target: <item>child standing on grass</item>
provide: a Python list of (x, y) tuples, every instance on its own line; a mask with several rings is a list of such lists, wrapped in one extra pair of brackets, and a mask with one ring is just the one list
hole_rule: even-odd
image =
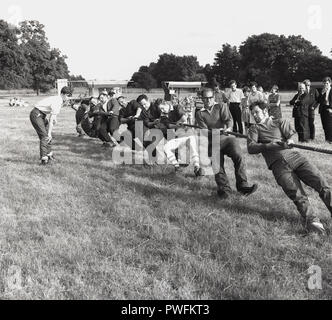
[(255, 124), (255, 121), (250, 111), (250, 104), (249, 100), (250, 92), (251, 92), (249, 86), (248, 88), (247, 86), (243, 88), (244, 98), (241, 99), (241, 103), (240, 106), (242, 111), (241, 112), (242, 122), (244, 122), (245, 128), (245, 134), (247, 134), (249, 127), (253, 124)]
[[(71, 94), (70, 88), (64, 86), (61, 90), (60, 96), (54, 96), (46, 98), (38, 102), (30, 114), (30, 120), (32, 124), (38, 135), (40, 142), (40, 153), (41, 165), (45, 165), (49, 163), (49, 160), (53, 160), (53, 154), (51, 150), (52, 133), (53, 127), (57, 122), (56, 118), (60, 111), (63, 105), (68, 99)], [(50, 115), (49, 119), (46, 118)]]

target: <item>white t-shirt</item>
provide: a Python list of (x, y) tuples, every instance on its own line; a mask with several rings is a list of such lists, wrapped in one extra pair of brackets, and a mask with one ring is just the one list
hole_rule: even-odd
[(37, 103), (35, 107), (41, 111), (42, 112), (46, 114), (56, 115), (59, 114), (63, 101), (61, 96), (54, 96), (50, 97), (43, 99)]
[(226, 94), (226, 96), (229, 102), (232, 103), (241, 103), (241, 101), (244, 97), (243, 91), (240, 89), (236, 88), (235, 91), (234, 91), (230, 89)]

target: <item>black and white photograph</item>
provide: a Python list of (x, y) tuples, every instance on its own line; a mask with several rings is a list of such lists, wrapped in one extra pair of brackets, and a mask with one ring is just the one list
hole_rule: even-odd
[(139, 316), (146, 319), (191, 318), (216, 319), (217, 305), (212, 302), (230, 300), (332, 300), (332, 33), (331, 22), (332, 2), (323, 0), (266, 1), (174, 0), (108, 0), (81, 1), (1, 0), (0, 8), (0, 300), (100, 300), (116, 302), (115, 319), (129, 319)]

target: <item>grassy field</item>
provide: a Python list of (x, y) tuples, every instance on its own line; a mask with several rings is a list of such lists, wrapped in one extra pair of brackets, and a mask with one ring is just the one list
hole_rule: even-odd
[[(39, 166), (38, 138), (29, 121), (30, 107), (15, 109), (7, 107), (7, 100), (0, 98), (0, 181), (1, 185), (0, 198), (0, 298), (5, 299), (271, 299), (332, 299), (332, 259), (331, 236), (304, 235), (296, 208), (278, 186), (261, 156), (249, 156), (246, 151), (245, 141), (241, 140), (241, 145), (246, 158), (250, 181), (259, 184), (259, 191), (249, 198), (235, 194), (223, 202), (216, 197), (214, 178), (207, 176), (197, 180), (192, 175), (192, 167), (186, 168), (182, 175), (176, 177), (169, 166), (116, 165), (112, 160), (112, 151), (102, 150), (100, 141), (76, 137), (74, 113), (70, 108), (63, 108), (54, 131), (54, 148), (58, 162), (46, 167)], [(325, 175), (332, 186), (331, 156), (304, 152)], [(322, 271), (322, 289), (308, 290), (308, 267), (318, 265)], [(327, 227), (331, 229), (329, 213), (312, 189), (306, 188), (314, 206)], [(332, 148), (324, 143), (320, 121), (317, 116), (318, 146)], [(226, 169), (234, 187), (234, 175), (230, 159), (226, 159)], [(290, 117), (290, 108), (283, 107), (284, 117)], [(29, 96), (28, 101), (32, 104), (37, 99)]]

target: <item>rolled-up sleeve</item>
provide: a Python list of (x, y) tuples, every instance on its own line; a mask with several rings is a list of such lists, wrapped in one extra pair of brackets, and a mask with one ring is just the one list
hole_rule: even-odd
[(283, 137), (287, 140), (291, 138), (296, 132), (292, 124), (289, 120), (285, 119), (280, 121), (280, 129)]

